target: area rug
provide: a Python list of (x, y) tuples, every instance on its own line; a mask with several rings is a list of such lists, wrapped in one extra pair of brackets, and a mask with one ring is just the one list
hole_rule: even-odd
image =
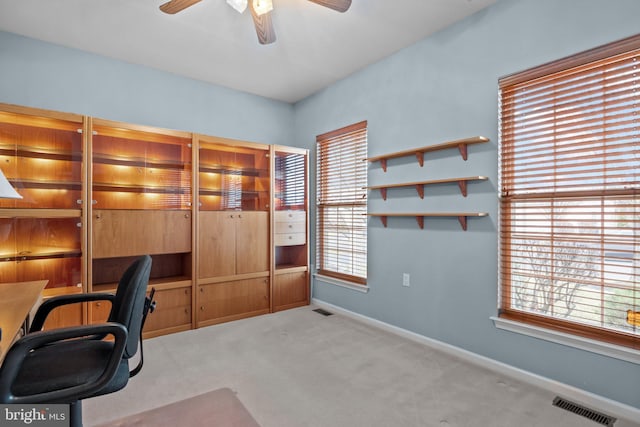
[(231, 389), (223, 388), (210, 392), (133, 415), (98, 426), (99, 427), (138, 427), (142, 426), (165, 427), (183, 426), (188, 427), (260, 427)]

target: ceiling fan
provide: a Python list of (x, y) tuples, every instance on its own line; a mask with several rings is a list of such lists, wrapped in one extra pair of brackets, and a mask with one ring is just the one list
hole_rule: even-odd
[[(244, 12), (248, 5), (253, 19), (254, 24), (260, 44), (269, 44), (275, 42), (276, 38), (272, 22), (270, 13), (273, 8), (272, 0), (227, 0), (228, 4), (240, 13)], [(171, 0), (160, 6), (160, 10), (169, 14), (174, 14), (183, 10), (201, 1), (202, 0)], [(343, 13), (349, 9), (352, 0), (308, 0), (312, 2)]]

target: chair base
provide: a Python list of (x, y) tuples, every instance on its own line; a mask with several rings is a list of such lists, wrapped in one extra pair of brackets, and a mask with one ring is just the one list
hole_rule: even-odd
[(82, 401), (77, 401), (70, 404), (70, 427), (83, 427), (82, 412)]

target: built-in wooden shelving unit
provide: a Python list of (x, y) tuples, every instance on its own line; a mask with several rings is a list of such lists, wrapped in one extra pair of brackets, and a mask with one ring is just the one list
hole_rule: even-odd
[(424, 153), (443, 150), (457, 147), (463, 159), (467, 161), (468, 153), (467, 146), (473, 144), (484, 143), (489, 141), (488, 138), (481, 136), (476, 136), (442, 143), (423, 147), (406, 150), (367, 158), (366, 161), (372, 162), (380, 162), (382, 168), (386, 173), (387, 167), (387, 160), (397, 158), (415, 155), (421, 168), (424, 163)]
[(380, 190), (383, 199), (387, 200), (387, 190), (390, 188), (415, 187), (421, 199), (424, 199), (424, 186), (429, 185), (453, 183), (458, 183), (462, 196), (467, 197), (467, 182), (472, 181), (480, 181), (489, 179), (485, 176), (470, 176), (472, 177), (449, 178), (445, 179), (427, 180), (425, 181), (389, 184), (365, 187), (370, 190)]
[[(191, 133), (129, 124), (90, 117), (90, 132), (88, 144), (90, 154), (85, 165), (91, 203), (87, 204), (89, 221), (87, 235), (90, 245), (88, 264), (88, 287), (91, 292), (115, 292), (122, 273), (135, 258), (144, 254), (150, 254), (153, 260), (148, 288), (154, 288), (158, 308), (145, 324), (144, 336), (149, 337), (191, 329), (193, 324), (192, 295), (194, 262), (193, 257), (193, 137)], [(108, 318), (110, 305), (102, 302), (87, 303), (89, 322), (103, 322)]]
[[(83, 190), (82, 164), (84, 156), (84, 118), (78, 114), (52, 113), (47, 111), (0, 104), (0, 162), (3, 174), (22, 197), (22, 199), (0, 199), (0, 282), (15, 282), (47, 280), (47, 286), (43, 293), (45, 299), (51, 294), (84, 292), (84, 240), (82, 232), (83, 212), (82, 208)], [(82, 319), (82, 310), (76, 306), (73, 310), (75, 319)], [(63, 309), (59, 308), (52, 312), (55, 318)], [(65, 326), (65, 322), (60, 322), (57, 327)]]
[(271, 155), (273, 162), (273, 220), (272, 224), (273, 272), (272, 301), (273, 311), (278, 311), (309, 304), (310, 299), (309, 276), (309, 244), (308, 187), (307, 178), (309, 167), (308, 150), (281, 146), (274, 146)]
[(368, 216), (379, 217), (384, 227), (387, 227), (387, 217), (415, 217), (421, 229), (424, 229), (424, 217), (457, 217), (463, 230), (467, 231), (467, 217), (483, 217), (488, 215), (488, 213), (476, 212), (457, 212), (453, 213), (449, 212), (436, 213), (432, 212), (422, 212), (418, 213), (369, 213)]
[[(310, 304), (309, 274), (308, 150), (215, 137), (0, 103), (0, 164), (2, 173), (23, 198), (0, 200), (0, 282), (49, 281), (42, 298), (90, 292), (115, 292), (123, 272), (139, 255), (150, 254), (153, 259), (148, 288), (155, 288), (157, 308), (144, 325), (146, 338)], [(94, 301), (55, 308), (44, 327), (48, 329), (107, 321), (112, 304)]]

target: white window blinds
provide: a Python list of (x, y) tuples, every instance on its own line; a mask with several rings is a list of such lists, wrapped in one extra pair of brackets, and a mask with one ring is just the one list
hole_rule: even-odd
[(318, 273), (365, 285), (367, 274), (367, 204), (366, 195), (367, 177), (367, 164), (364, 160), (367, 156), (367, 122), (364, 121), (338, 130), (317, 136), (317, 243), (316, 251)]
[(633, 321), (636, 312), (640, 318), (640, 147), (640, 36), (622, 41), (504, 78), (500, 80), (501, 276), (500, 316), (635, 348), (640, 348), (640, 324)]

